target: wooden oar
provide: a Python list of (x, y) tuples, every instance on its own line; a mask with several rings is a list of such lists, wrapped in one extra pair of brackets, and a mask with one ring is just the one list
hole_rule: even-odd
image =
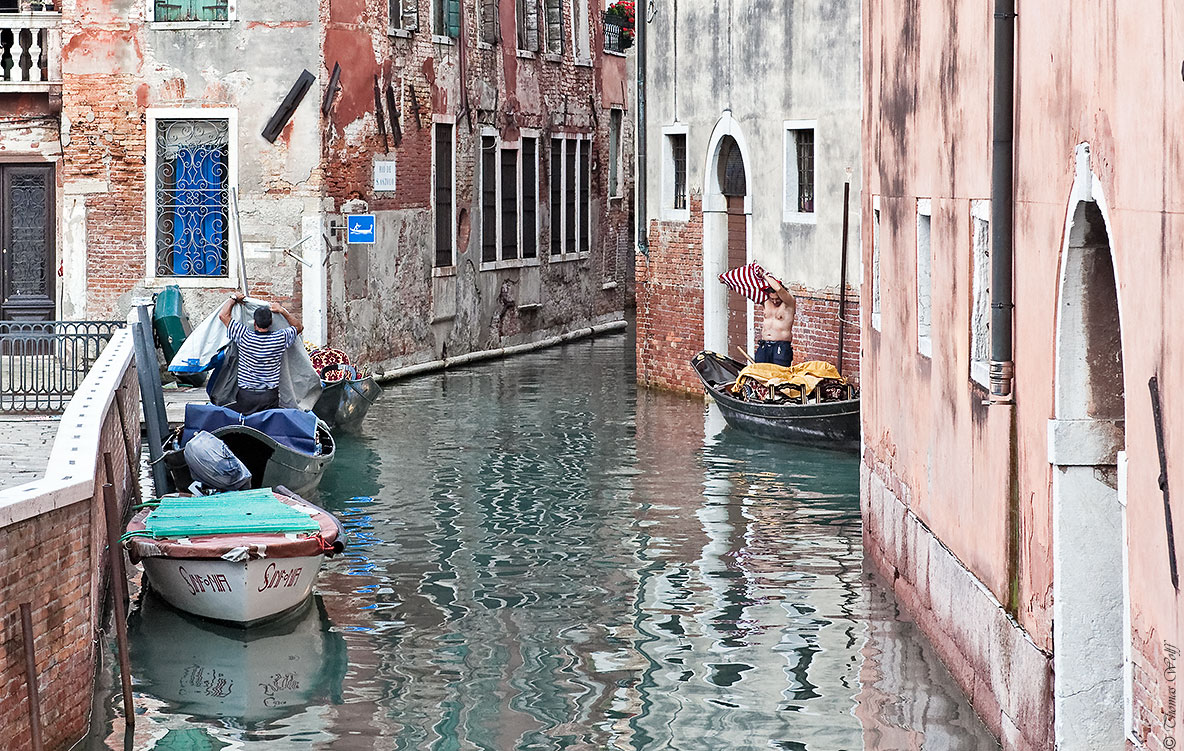
[(737, 349), (750, 364), (754, 364), (755, 362), (754, 358), (743, 348), (737, 345)]

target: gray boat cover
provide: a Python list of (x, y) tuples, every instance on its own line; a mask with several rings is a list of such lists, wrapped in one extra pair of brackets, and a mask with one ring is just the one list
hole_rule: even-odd
[[(191, 332), (169, 365), (169, 371), (180, 373), (195, 373), (213, 369), (218, 354), (223, 352), (223, 365), (217, 371), (207, 388), (211, 401), (216, 404), (226, 405), (234, 401), (236, 393), (237, 359), (236, 347), (231, 346), (226, 326), (218, 318), (219, 306)], [(310, 410), (321, 394), (322, 383), (299, 336), (285, 352), (281, 368), (279, 395), (281, 407)], [(270, 303), (249, 298), (232, 308), (231, 317), (247, 326), (252, 326), (254, 311)], [(276, 315), (273, 320), (272, 330), (282, 330), (291, 326), (282, 316)]]
[(222, 491), (240, 490), (250, 485), (251, 475), (244, 464), (230, 450), (223, 441), (210, 433), (203, 430), (194, 435), (185, 443), (183, 452), (186, 463), (193, 478), (210, 488)]

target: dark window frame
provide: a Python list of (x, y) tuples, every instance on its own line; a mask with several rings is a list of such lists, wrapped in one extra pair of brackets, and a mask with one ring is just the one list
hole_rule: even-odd
[[(455, 265), (455, 234), (454, 227), (455, 205), (455, 125), (451, 122), (438, 121), (433, 124), (433, 199), (435, 216), (434, 233), (434, 268), (448, 268)], [(446, 161), (442, 159), (442, 145), (447, 147), (443, 150), (447, 157)], [(447, 180), (441, 180), (446, 173)]]

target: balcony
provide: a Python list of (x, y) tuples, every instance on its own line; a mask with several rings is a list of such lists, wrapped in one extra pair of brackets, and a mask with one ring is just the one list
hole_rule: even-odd
[(604, 18), (604, 51), (615, 53), (623, 53), (632, 45), (633, 39), (632, 30), (626, 27), (619, 16), (605, 13)]
[(61, 60), (62, 50), (60, 13), (51, 11), (26, 11), (22, 12), (0, 12), (0, 93), (27, 92), (48, 92), (61, 87)]

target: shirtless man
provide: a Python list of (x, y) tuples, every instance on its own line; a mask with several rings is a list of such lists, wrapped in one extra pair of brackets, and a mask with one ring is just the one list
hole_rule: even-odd
[(780, 281), (768, 273), (763, 277), (772, 292), (763, 304), (763, 320), (760, 339), (757, 344), (754, 360), (759, 363), (766, 362), (787, 367), (791, 365), (793, 357), (791, 342), (792, 328), (796, 311), (796, 300)]

